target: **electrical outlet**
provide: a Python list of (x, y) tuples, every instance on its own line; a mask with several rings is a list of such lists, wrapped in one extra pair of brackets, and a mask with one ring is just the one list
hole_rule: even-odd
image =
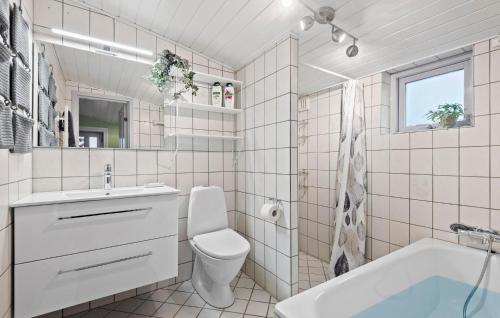
[(496, 37), (497, 38), (492, 39), (491, 44), (491, 48), (492, 50), (496, 49), (500, 49), (500, 35)]

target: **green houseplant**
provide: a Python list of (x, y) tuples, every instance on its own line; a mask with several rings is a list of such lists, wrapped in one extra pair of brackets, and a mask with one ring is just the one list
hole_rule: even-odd
[(427, 113), (427, 119), (428, 119), (436, 123), (438, 122), (441, 127), (448, 128), (453, 127), (457, 124), (457, 119), (464, 114), (464, 112), (462, 104), (456, 103), (447, 103), (438, 106), (436, 110), (432, 111), (432, 110)]
[(151, 69), (150, 81), (163, 93), (167, 89), (175, 88), (176, 73), (179, 72), (182, 74), (181, 81), (184, 86), (179, 90), (174, 92), (173, 97), (176, 99), (180, 98), (182, 94), (191, 90), (191, 94), (195, 96), (198, 90), (198, 86), (194, 82), (194, 72), (190, 70), (188, 60), (182, 58), (169, 50), (164, 50), (160, 55), (153, 65)]

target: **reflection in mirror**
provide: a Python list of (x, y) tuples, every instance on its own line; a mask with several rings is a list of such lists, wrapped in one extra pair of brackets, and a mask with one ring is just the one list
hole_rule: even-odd
[[(34, 141), (35, 146), (85, 147), (94, 148), (132, 148), (161, 149), (163, 141), (163, 111), (162, 106), (163, 98), (160, 92), (147, 78), (151, 64), (148, 60), (134, 60), (124, 55), (111, 52), (89, 50), (88, 46), (61, 45), (47, 42), (36, 41), (35, 45), (38, 67), (38, 84), (35, 88), (36, 97), (34, 104), (34, 112), (39, 119), (37, 124)], [(55, 88), (51, 92), (50, 85), (44, 82), (52, 83)], [(52, 80), (45, 80), (45, 75)], [(50, 110), (54, 114), (47, 115)], [(45, 120), (50, 117), (53, 121)]]
[(78, 103), (78, 129), (74, 130), (79, 132), (79, 147), (100, 148), (128, 148), (129, 130), (128, 114), (130, 113), (130, 104), (127, 100), (109, 99), (104, 96), (101, 98), (95, 96), (87, 97), (80, 94), (74, 103)]

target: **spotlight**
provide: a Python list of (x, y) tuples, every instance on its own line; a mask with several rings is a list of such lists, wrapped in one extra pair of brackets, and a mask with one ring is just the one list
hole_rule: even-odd
[(332, 41), (336, 43), (341, 43), (345, 40), (346, 36), (346, 33), (340, 29), (333, 26), (332, 27)]
[(283, 6), (284, 7), (288, 7), (292, 4), (292, 0), (281, 0), (281, 2)]
[(304, 16), (300, 21), (300, 26), (302, 30), (302, 31), (306, 31), (310, 29), (314, 24), (314, 18), (311, 16)]
[(354, 57), (358, 54), (359, 50), (358, 46), (356, 45), (356, 41), (354, 40), (352, 45), (349, 46), (346, 51), (346, 54), (349, 58)]

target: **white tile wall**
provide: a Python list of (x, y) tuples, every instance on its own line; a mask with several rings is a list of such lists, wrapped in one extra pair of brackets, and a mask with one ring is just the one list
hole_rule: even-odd
[[(298, 270), (298, 251), (297, 244), (292, 244), (297, 238), (297, 140), (290, 136), (296, 136), (296, 114), (297, 109), (296, 84), (297, 52), (291, 52), (297, 49), (297, 39), (287, 38), (268, 50), (237, 73), (238, 78), (246, 81), (243, 91), (244, 101), (242, 106), (245, 110), (243, 119), (239, 120), (237, 130), (245, 135), (245, 142), (238, 157), (237, 193), (236, 197), (237, 211), (237, 228), (250, 242), (251, 250), (244, 268), (245, 272), (275, 297), (283, 299), (298, 291), (298, 279), (296, 274)], [(267, 202), (267, 197), (276, 197), (283, 200), (284, 215), (276, 224), (260, 218), (259, 211), (262, 205)]]
[[(388, 93), (390, 85), (387, 76), (374, 76), (363, 79), (365, 86), (366, 118), (372, 118), (372, 128), (368, 128), (368, 167), (371, 208), (368, 212), (369, 237), (367, 249), (369, 258), (375, 259), (408, 244), (424, 237), (430, 237), (457, 242), (457, 237), (449, 231), (449, 224), (458, 221), (488, 227), (499, 227), (498, 219), (500, 204), (495, 191), (500, 184), (500, 151), (496, 146), (500, 131), (498, 131), (497, 115), (500, 111), (496, 98), (499, 78), (491, 75), (500, 63), (500, 51), (490, 51), (490, 44), (486, 41), (475, 45), (474, 56), (474, 85), (475, 89), (474, 116), (474, 126), (444, 130), (440, 129), (431, 131), (389, 134), (384, 130), (376, 129), (378, 123), (373, 120), (384, 120), (377, 115), (379, 103), (388, 107)], [(383, 161), (387, 158), (385, 152), (389, 154), (389, 174)], [(387, 186), (391, 190), (387, 194)]]
[(11, 212), (9, 208), (9, 204), (31, 193), (32, 189), (32, 154), (14, 154), (5, 149), (1, 149), (0, 152), (0, 246), (0, 295), (0, 316), (5, 317), (10, 317), (12, 301), (11, 294), (11, 289), (12, 283), (11, 279), (12, 271), (12, 247), (11, 243), (12, 223)]
[[(333, 218), (335, 203), (334, 199), (336, 184), (335, 176), (337, 167), (336, 160), (338, 152), (338, 139), (340, 134), (341, 88), (337, 87), (309, 95), (310, 109), (298, 113), (299, 125), (298, 134), (299, 140), (299, 246), (301, 251), (328, 262), (330, 258), (334, 229)], [(375, 170), (382, 172), (388, 172), (389, 166), (388, 153), (379, 152), (375, 154), (377, 161)], [(379, 202), (379, 208), (383, 203)]]
[[(31, 193), (32, 189), (32, 154), (15, 154), (11, 153), (6, 149), (0, 149), (0, 317), (8, 318), (12, 316), (12, 246), (11, 238), (12, 232), (12, 219), (9, 204)], [(31, 28), (33, 19), (33, 0), (22, 1), (23, 16), (26, 20)], [(15, 3), (19, 6), (19, 1)], [(15, 1), (9, 1), (11, 4)]]

